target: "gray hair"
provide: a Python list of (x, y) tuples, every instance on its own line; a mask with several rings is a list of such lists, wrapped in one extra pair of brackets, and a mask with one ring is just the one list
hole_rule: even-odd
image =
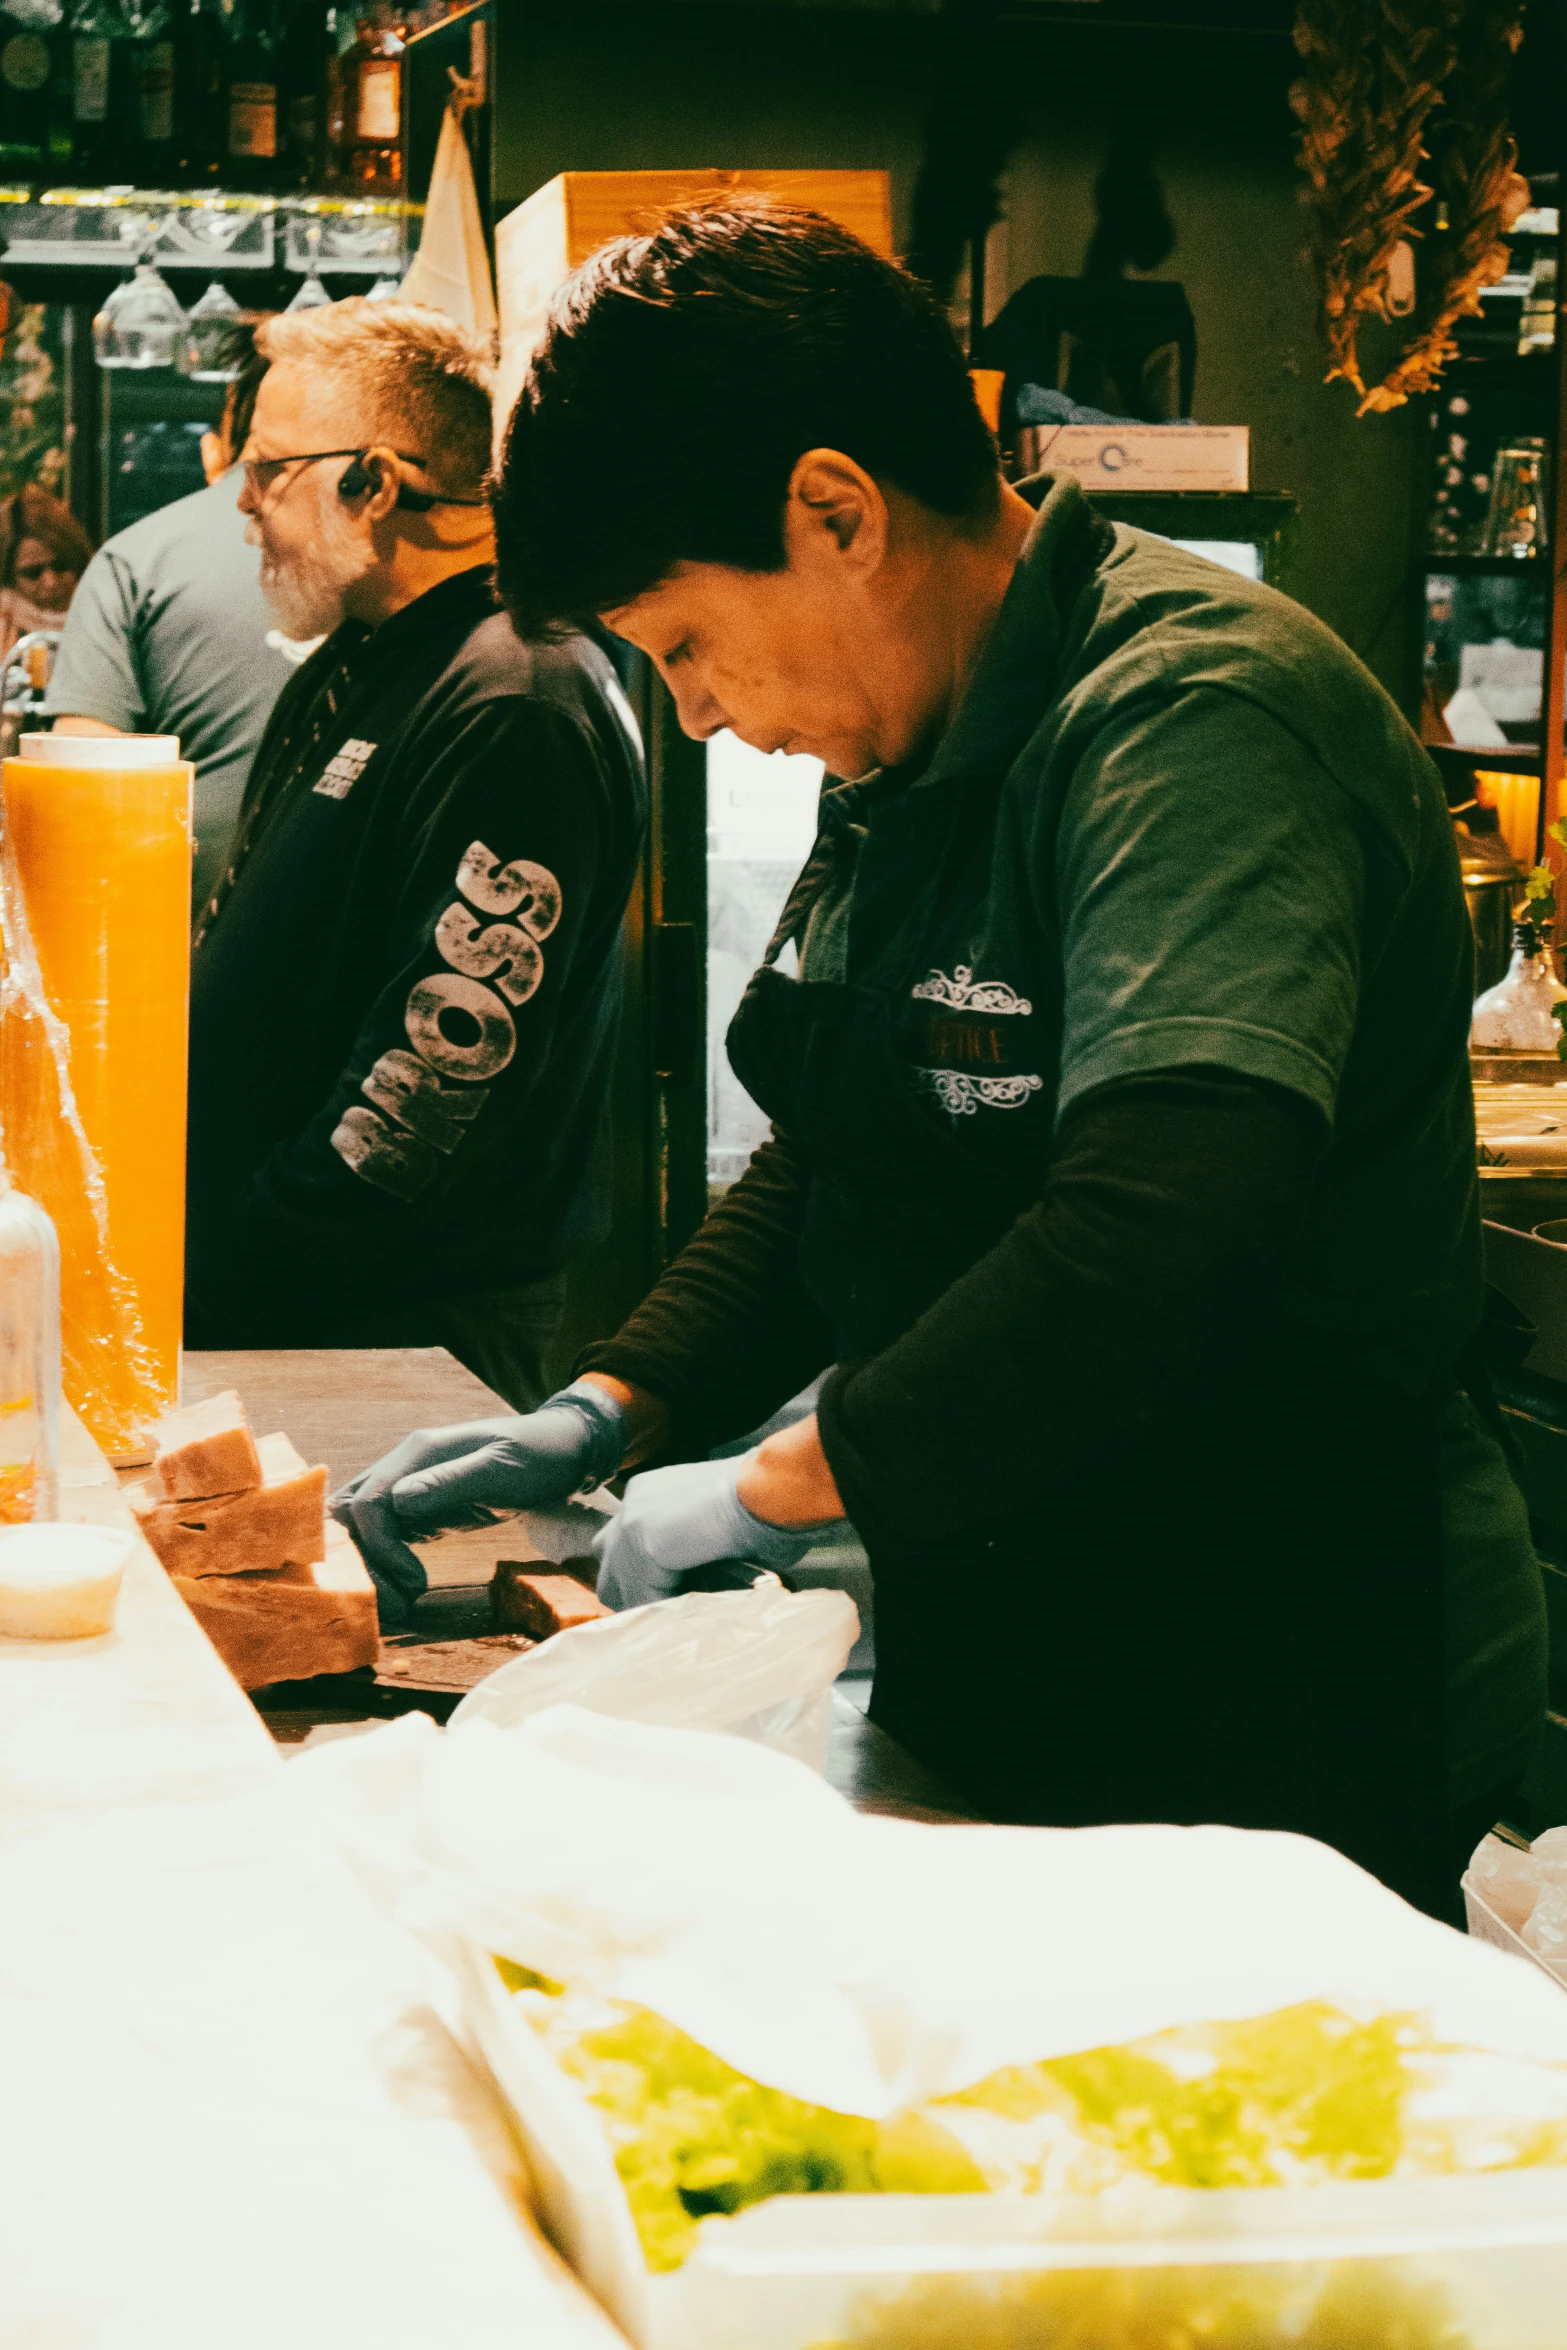
[(392, 441), (412, 440), (406, 453), (421, 455), (441, 488), (469, 495), (482, 488), (490, 466), (494, 365), (487, 345), (440, 310), (410, 303), (356, 297), (302, 311), (281, 313), (265, 319), (255, 330), (255, 349), (269, 362), (284, 361), (348, 379), (357, 393), (366, 418)]

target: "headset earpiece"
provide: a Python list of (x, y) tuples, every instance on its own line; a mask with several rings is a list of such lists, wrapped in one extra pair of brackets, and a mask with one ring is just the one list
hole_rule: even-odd
[[(366, 450), (353, 455), (338, 480), (337, 489), (340, 497), (347, 500), (374, 493), (381, 486), (382, 468), (380, 460), (371, 458)], [(415, 513), (425, 513), (442, 506), (481, 508), (488, 504), (487, 498), (469, 499), (442, 497), (418, 489), (412, 484), (399, 480), (397, 503), (399, 507)]]

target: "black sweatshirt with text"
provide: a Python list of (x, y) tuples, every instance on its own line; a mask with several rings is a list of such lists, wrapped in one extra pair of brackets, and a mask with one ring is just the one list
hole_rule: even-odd
[(620, 930), (646, 820), (637, 730), (606, 657), (586, 639), (524, 646), (495, 602), (488, 568), (446, 580), (373, 632), (348, 621), (307, 662), (280, 698), (252, 769), (232, 869), (198, 927), (192, 982), (186, 1340), (191, 1346), (417, 1344), (432, 1336), (431, 1301), (481, 1298), (543, 1278), (608, 1227), (602, 1127), (620, 996)]

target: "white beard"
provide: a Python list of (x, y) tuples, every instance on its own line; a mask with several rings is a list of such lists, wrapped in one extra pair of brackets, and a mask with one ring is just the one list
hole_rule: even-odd
[(286, 635), (299, 641), (330, 635), (344, 618), (344, 601), (350, 590), (374, 568), (374, 556), (366, 541), (349, 527), (346, 519), (328, 509), (323, 524), (308, 551), (282, 561), (270, 560), (263, 537), (260, 584)]

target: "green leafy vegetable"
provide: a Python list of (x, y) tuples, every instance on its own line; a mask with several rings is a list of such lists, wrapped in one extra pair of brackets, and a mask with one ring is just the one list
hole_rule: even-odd
[(648, 2010), (629, 2010), (622, 2022), (586, 2034), (559, 2056), (601, 2114), (649, 2266), (657, 2272), (678, 2267), (692, 2248), (699, 2219), (710, 2212), (730, 2213), (777, 2194), (983, 2191), (989, 2182), (937, 2126), (910, 2115), (886, 2126), (809, 2104), (751, 2081)]
[(628, 2005), (582, 1998), (498, 1961), (554, 2056), (599, 2113), (650, 2269), (673, 2270), (690, 2254), (700, 2221), (781, 2194), (1091, 2190), (1136, 2177), (1185, 2188), (1232, 2188), (1567, 2161), (1567, 2121), (1486, 2122), (1471, 2143), (1464, 2124), (1422, 2119), (1410, 2106), (1445, 2056), (1420, 2017), (1392, 2012), (1361, 2021), (1325, 2003), (1306, 2003), (1252, 2020), (1177, 2028), (1137, 2042), (1004, 2069), (962, 2091), (878, 2123), (804, 2102), (749, 2079), (656, 2014)]

